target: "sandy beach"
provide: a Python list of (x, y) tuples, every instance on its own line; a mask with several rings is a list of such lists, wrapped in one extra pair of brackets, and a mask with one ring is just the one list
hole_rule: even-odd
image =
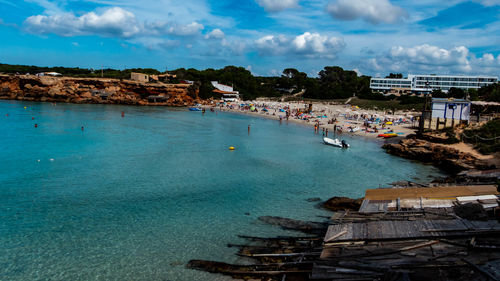
[(275, 120), (284, 122), (289, 121), (313, 127), (319, 125), (318, 133), (322, 134), (323, 130), (328, 130), (328, 136), (331, 137), (335, 128), (337, 133), (353, 135), (372, 138), (377, 138), (381, 134), (390, 133), (397, 134), (397, 137), (404, 137), (410, 134), (414, 133), (416, 122), (414, 118), (419, 113), (411, 112), (396, 112), (393, 114), (386, 111), (380, 111), (363, 109), (347, 104), (343, 105), (323, 102), (316, 102), (312, 103), (312, 111), (309, 111), (309, 103), (297, 102), (272, 102), (250, 101), (242, 101), (244, 102), (220, 104), (216, 106), (206, 106), (207, 109), (214, 108), (214, 110), (228, 111), (238, 113), (248, 114), (261, 117), (270, 118)]

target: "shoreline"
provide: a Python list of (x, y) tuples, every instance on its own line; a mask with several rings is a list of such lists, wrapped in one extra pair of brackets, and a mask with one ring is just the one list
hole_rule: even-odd
[[(248, 109), (243, 109), (238, 105), (232, 106), (219, 107), (212, 105), (202, 105), (203, 108), (235, 113), (244, 114), (249, 116), (260, 117), (278, 121), (281, 119), (285, 122), (290, 121), (301, 125), (313, 127), (319, 122), (319, 129), (318, 134), (322, 134), (322, 129), (328, 129), (328, 137), (333, 133), (335, 125), (337, 126), (337, 137), (343, 135), (365, 137), (365, 138), (381, 140), (399, 140), (413, 133), (415, 129), (411, 127), (412, 122), (410, 118), (416, 113), (404, 112), (398, 112), (394, 115), (389, 115), (382, 111), (367, 110), (346, 105), (332, 105), (321, 102), (313, 103), (313, 108), (323, 107), (323, 110), (313, 110), (309, 118), (302, 119), (292, 114), (286, 120), (286, 112), (280, 112), (280, 109), (289, 107), (291, 111), (296, 111), (304, 103), (294, 103), (274, 102), (272, 103), (261, 103), (255, 107), (259, 112), (252, 112)], [(391, 138), (379, 138), (378, 134), (389, 133), (391, 130), (399, 135)], [(365, 120), (360, 116), (369, 117), (377, 122), (369, 122), (369, 132), (366, 133)], [(385, 120), (391, 120), (392, 124), (385, 126)], [(263, 108), (275, 107), (264, 113)], [(350, 132), (350, 128), (356, 128), (354, 132)], [(319, 115), (327, 117), (318, 118)], [(378, 132), (375, 132), (374, 127), (376, 127)], [(333, 123), (331, 119), (336, 119)], [(253, 103), (247, 101), (246, 103)]]

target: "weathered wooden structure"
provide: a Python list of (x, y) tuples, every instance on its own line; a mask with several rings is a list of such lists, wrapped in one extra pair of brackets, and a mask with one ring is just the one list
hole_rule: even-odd
[[(366, 194), (364, 207), (370, 206), (370, 213), (363, 209), (363, 204), (359, 211), (336, 211), (327, 223), (328, 229), (323, 228), (323, 223), (299, 221), (273, 217), (262, 217), (262, 221), (289, 229), (297, 230), (310, 234), (304, 237), (283, 237), (267, 238), (247, 236), (241, 236), (250, 242), (245, 245), (227, 245), (239, 248), (238, 255), (246, 259), (253, 259), (257, 263), (248, 265), (234, 265), (217, 262), (193, 260), (187, 266), (191, 268), (229, 275), (239, 279), (268, 280), (438, 280), (500, 280), (500, 224), (497, 218), (500, 211), (498, 193), (492, 186), (459, 187), (445, 188), (416, 188), (381, 190), (369, 190)], [(442, 196), (449, 196), (452, 207), (430, 206), (425, 207), (421, 204), (416, 207), (394, 210), (388, 210), (387, 206), (378, 211), (372, 206), (385, 206), (374, 202), (406, 200), (415, 200), (414, 196), (429, 199), (433, 194), (444, 200)], [(324, 237), (318, 233), (326, 230)]]

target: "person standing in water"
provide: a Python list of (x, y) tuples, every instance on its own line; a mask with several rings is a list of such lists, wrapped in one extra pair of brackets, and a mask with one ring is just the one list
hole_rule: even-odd
[(250, 135), (250, 130), (251, 126), (249, 124), (248, 126), (248, 135)]

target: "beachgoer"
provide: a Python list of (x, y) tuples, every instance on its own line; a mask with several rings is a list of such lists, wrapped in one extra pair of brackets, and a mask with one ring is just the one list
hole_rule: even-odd
[(83, 127), (82, 125), (81, 130), (84, 131), (84, 126)]
[(36, 128), (39, 126), (35, 123), (34, 126)]
[(328, 137), (328, 127), (326, 130), (326, 137)]
[(252, 126), (248, 125), (248, 135), (250, 135), (250, 127)]
[(125, 113), (124, 115), (124, 111), (121, 112), (121, 117), (124, 117)]

